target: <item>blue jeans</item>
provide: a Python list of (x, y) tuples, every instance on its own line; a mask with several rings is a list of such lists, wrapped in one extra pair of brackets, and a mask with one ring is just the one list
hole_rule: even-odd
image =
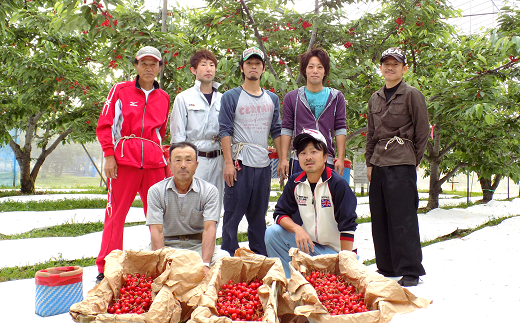
[[(287, 231), (281, 226), (277, 224), (274, 224), (266, 228), (265, 237), (265, 242), (268, 256), (280, 258), (287, 278), (290, 278), (289, 262), (292, 260), (288, 253), (290, 248), (297, 248), (295, 237), (295, 234)], [(327, 246), (316, 243), (314, 243), (314, 252), (309, 253), (312, 256), (316, 256), (326, 254), (337, 254), (337, 252), (331, 248)]]

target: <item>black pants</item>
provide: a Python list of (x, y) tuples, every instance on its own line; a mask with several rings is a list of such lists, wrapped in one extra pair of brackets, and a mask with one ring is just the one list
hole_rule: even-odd
[(398, 165), (383, 167), (373, 166), (369, 195), (373, 241), (375, 249), (377, 267), (384, 274), (390, 276), (398, 276), (405, 275), (420, 276), (426, 274), (422, 264), (422, 255), (417, 214), (417, 210), (419, 201), (417, 189), (417, 173), (414, 165)]

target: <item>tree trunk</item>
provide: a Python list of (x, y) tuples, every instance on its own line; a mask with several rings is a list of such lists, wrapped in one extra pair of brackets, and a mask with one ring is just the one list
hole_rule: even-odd
[(429, 210), (431, 210), (439, 207), (439, 196), (441, 192), (441, 183), (439, 180), (439, 175), (440, 177), (439, 170), (440, 162), (437, 158), (430, 161), (430, 175), (429, 190), (428, 203), (426, 207)]
[(493, 199), (493, 195), (501, 180), (502, 176), (503, 175), (495, 175), (494, 179), (492, 181), (492, 177), (488, 178), (479, 177), (479, 181), (483, 192), (483, 202), (487, 203), (488, 202)]
[(15, 156), (20, 168), (20, 178), (21, 192), (24, 194), (35, 194), (35, 182), (39, 172), (46, 158), (72, 131), (72, 127), (70, 127), (60, 134), (52, 144), (47, 149), (48, 137), (43, 139), (43, 144), (40, 155), (36, 159), (35, 164), (31, 170), (31, 162), (32, 144), (36, 134), (38, 121), (44, 112), (40, 112), (37, 114), (28, 118), (24, 146), (22, 147), (11, 138), (9, 144)]

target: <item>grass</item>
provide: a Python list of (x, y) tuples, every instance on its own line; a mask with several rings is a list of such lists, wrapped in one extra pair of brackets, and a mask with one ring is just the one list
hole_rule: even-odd
[[(239, 243), (242, 242), (248, 241), (248, 237), (247, 233), (239, 233), (238, 232), (237, 237)], [(222, 243), (222, 238), (217, 238), (216, 241), (216, 245), (221, 245)]]
[[(467, 191), (448, 190), (444, 190), (440, 193), (443, 194), (452, 195), (456, 195), (462, 197), (463, 197), (467, 196)], [(481, 191), (477, 192), (479, 191), (473, 192), (474, 191), (470, 192), (470, 196), (474, 197), (483, 195)], [(419, 189), (418, 192), (423, 193), (429, 193), (429, 190), (427, 189)]]
[(87, 177), (63, 174), (59, 177), (49, 175), (44, 178), (40, 175), (36, 180), (34, 185), (38, 188), (59, 189), (68, 188), (100, 188), (100, 179), (98, 176), (94, 177)]
[(509, 218), (515, 217), (520, 215), (514, 215), (512, 216), (508, 216), (500, 218), (492, 218), (486, 222), (474, 228), (462, 229), (458, 229), (451, 233), (425, 242), (421, 242), (421, 248), (435, 243), (453, 239), (457, 239), (462, 238), (474, 232), (486, 227), (491, 226), (495, 226), (499, 224), (505, 220)]
[(281, 192), (277, 192), (277, 196), (270, 196), (269, 198), (269, 202), (277, 202), (282, 193)]
[[(61, 199), (53, 201), (5, 201), (0, 204), (0, 212), (27, 211), (50, 211), (61, 210), (84, 209), (104, 209), (106, 206), (106, 199), (98, 198), (100, 199), (94, 199), (83, 198), (79, 199)], [(142, 200), (136, 200), (132, 203), (132, 207), (143, 207)]]
[(106, 195), (108, 191), (104, 188), (84, 188), (80, 191), (70, 191), (62, 190), (64, 191), (54, 190), (44, 190), (38, 189), (35, 194), (23, 194), (20, 190), (16, 189), (4, 190), (0, 189), (0, 197), (20, 196), (35, 195), (61, 194), (101, 194)]
[[(465, 209), (472, 206), (480, 204), (482, 204), (483, 203), (478, 201), (474, 202), (470, 202), (472, 201), (468, 202), (470, 203), (464, 202), (454, 205), (449, 205), (438, 207), (441, 209), (450, 210), (448, 209), (460, 208)], [(419, 208), (417, 212), (419, 214), (424, 214), (432, 210), (425, 207), (423, 208)]]
[[(515, 217), (520, 215), (507, 216), (500, 218), (492, 218), (486, 222), (474, 228), (464, 229), (458, 229), (451, 233), (428, 241), (421, 242), (421, 247), (425, 247), (432, 244), (449, 240), (454, 239), (459, 239), (468, 235), (483, 228), (490, 226), (495, 226), (499, 224), (505, 220), (509, 218)], [(373, 258), (375, 259), (366, 260), (362, 263), (366, 266), (368, 266), (375, 263), (377, 259)]]
[[(10, 240), (34, 238), (51, 237), (74, 237), (88, 234), (90, 233), (99, 232), (103, 230), (104, 223), (100, 221), (96, 222), (78, 223), (67, 223), (42, 229), (34, 229), (30, 231), (18, 234), (10, 235), (6, 235), (0, 234), (0, 240)], [(144, 225), (146, 222), (133, 222), (131, 223), (125, 223), (125, 227), (129, 227), (139, 225)]]
[(77, 266), (86, 267), (95, 265), (96, 259), (95, 257), (89, 258), (83, 258), (75, 260), (64, 260), (60, 254), (58, 257), (45, 262), (36, 264), (31, 266), (27, 266), (5, 267), (0, 269), (0, 282), (15, 280), (34, 278), (36, 272), (40, 270), (45, 269), (52, 267), (71, 266)]

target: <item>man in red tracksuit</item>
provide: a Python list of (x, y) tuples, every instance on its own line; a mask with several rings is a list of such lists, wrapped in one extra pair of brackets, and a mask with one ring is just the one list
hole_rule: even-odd
[(158, 74), (163, 63), (161, 54), (155, 47), (147, 46), (139, 50), (134, 60), (134, 66), (138, 74), (135, 80), (115, 84), (109, 93), (100, 115), (97, 128), (97, 136), (104, 152), (105, 162), (104, 170), (108, 181), (108, 200), (105, 215), (105, 220), (100, 252), (96, 262), (98, 269), (97, 284), (104, 278), (105, 257), (113, 250), (118, 249), (122, 250), (123, 244), (123, 234), (125, 219), (138, 191), (143, 204), (145, 215), (147, 211), (147, 197), (148, 189), (154, 184), (165, 178), (165, 167), (167, 163), (163, 155), (161, 145), (166, 129), (169, 113), (170, 99), (167, 93), (159, 88), (159, 84), (155, 79)]

